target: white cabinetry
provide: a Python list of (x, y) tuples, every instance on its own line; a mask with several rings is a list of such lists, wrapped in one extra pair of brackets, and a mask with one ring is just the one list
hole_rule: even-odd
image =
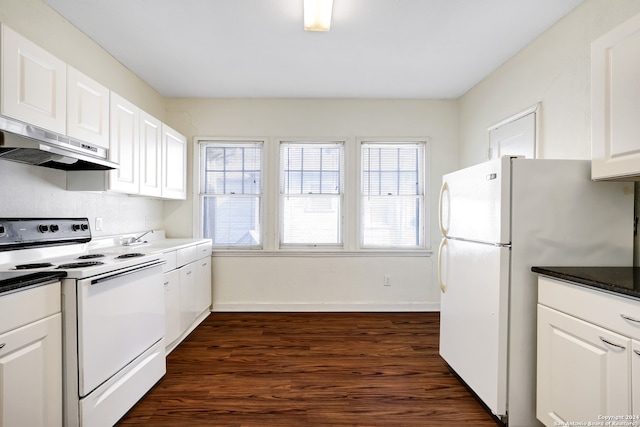
[(66, 64), (46, 51), (2, 24), (2, 64), (1, 111), (4, 115), (62, 134), (66, 134)]
[(180, 323), (180, 277), (179, 270), (172, 270), (164, 273), (165, 301), (165, 342), (170, 343), (174, 342), (179, 337), (181, 332)]
[(613, 179), (618, 178), (639, 179), (640, 171), (640, 123), (637, 116), (640, 109), (640, 44), (640, 14), (612, 30), (592, 43), (591, 49), (592, 99), (592, 179)]
[(186, 199), (186, 138), (173, 129), (168, 126), (163, 124), (162, 129), (162, 197), (172, 199)]
[(120, 168), (109, 172), (109, 189), (115, 191), (131, 194), (139, 194), (139, 132), (140, 112), (139, 108), (119, 95), (112, 92), (110, 104), (110, 147), (109, 156), (111, 161), (119, 164)]
[(72, 67), (67, 66), (67, 136), (109, 149), (109, 118), (110, 94), (109, 89), (101, 85)]
[(56, 283), (14, 293), (0, 298), (0, 426), (62, 426), (62, 355), (60, 283)]
[(597, 423), (603, 421), (601, 417), (609, 415), (630, 416), (640, 414), (637, 395), (633, 396), (633, 391), (637, 391), (639, 378), (640, 358), (634, 351), (640, 339), (640, 323), (629, 319), (640, 319), (640, 305), (638, 301), (604, 293), (565, 282), (539, 277), (537, 372), (537, 418), (547, 426), (555, 426), (561, 423)]
[(139, 193), (142, 195), (159, 197), (162, 196), (162, 129), (163, 125), (161, 121), (141, 110), (140, 117), (140, 184)]
[(212, 302), (211, 260), (212, 246), (211, 241), (195, 241), (190, 244), (183, 244), (176, 248), (166, 250), (163, 254), (163, 258), (167, 261), (164, 268), (165, 272), (165, 297), (166, 333), (167, 353), (172, 350), (203, 320), (208, 316)]

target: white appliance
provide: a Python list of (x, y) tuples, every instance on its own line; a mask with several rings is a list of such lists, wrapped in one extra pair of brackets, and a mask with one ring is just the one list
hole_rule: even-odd
[(29, 272), (42, 274), (57, 272), (63, 274), (62, 283), (63, 390), (63, 408), (64, 426), (111, 427), (166, 373), (163, 265), (165, 261), (157, 254), (140, 252), (143, 248), (116, 246), (110, 238), (100, 242), (92, 242), (88, 218), (0, 218), (0, 272), (12, 273)]
[(633, 257), (633, 229), (634, 211), (633, 183), (595, 182), (590, 181), (590, 162), (585, 160), (550, 160), (503, 157), (445, 175), (440, 195), (440, 225), (443, 237), (439, 250), (438, 270), (441, 292), (440, 354), (448, 364), (498, 418), (511, 427), (527, 427), (542, 425), (535, 419), (537, 276), (531, 272), (531, 266), (631, 266)]

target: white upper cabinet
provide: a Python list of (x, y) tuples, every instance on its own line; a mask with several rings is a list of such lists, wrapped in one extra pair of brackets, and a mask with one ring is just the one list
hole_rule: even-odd
[(140, 115), (140, 195), (160, 197), (162, 194), (162, 172), (161, 168), (162, 160), (162, 122), (145, 112), (141, 110)]
[(110, 94), (109, 89), (101, 85), (72, 67), (68, 66), (67, 71), (67, 135), (74, 138), (109, 149), (109, 116)]
[(630, 180), (640, 179), (640, 134), (640, 78), (640, 14), (614, 29), (592, 43), (591, 49), (592, 95), (592, 179), (607, 179), (626, 178)]
[(162, 197), (172, 199), (186, 199), (186, 138), (176, 131), (163, 123), (162, 132)]
[(109, 190), (133, 194), (139, 194), (139, 136), (140, 114), (139, 108), (120, 96), (112, 92), (110, 102), (110, 142), (109, 159), (119, 164), (120, 168), (109, 172)]
[(38, 46), (2, 24), (2, 80), (1, 97), (2, 103), (0, 109), (3, 114), (48, 130), (62, 134), (66, 134), (66, 64), (62, 61)]

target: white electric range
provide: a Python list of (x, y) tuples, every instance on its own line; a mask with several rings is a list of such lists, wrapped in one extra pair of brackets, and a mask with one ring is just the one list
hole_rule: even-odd
[(119, 246), (110, 241), (92, 242), (88, 218), (0, 218), (0, 272), (44, 272), (57, 271), (67, 273), (62, 280), (64, 372), (64, 425), (69, 426), (113, 426), (166, 372), (164, 340), (164, 290), (162, 274), (163, 260), (156, 254), (144, 252), (134, 247)]

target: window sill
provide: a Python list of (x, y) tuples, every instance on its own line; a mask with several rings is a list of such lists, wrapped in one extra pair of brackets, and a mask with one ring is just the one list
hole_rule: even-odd
[(335, 250), (331, 251), (305, 250), (279, 250), (275, 251), (263, 250), (216, 250), (214, 247), (213, 254), (214, 257), (428, 257), (432, 256), (433, 251), (429, 249), (419, 250), (371, 250), (349, 251), (339, 251)]

